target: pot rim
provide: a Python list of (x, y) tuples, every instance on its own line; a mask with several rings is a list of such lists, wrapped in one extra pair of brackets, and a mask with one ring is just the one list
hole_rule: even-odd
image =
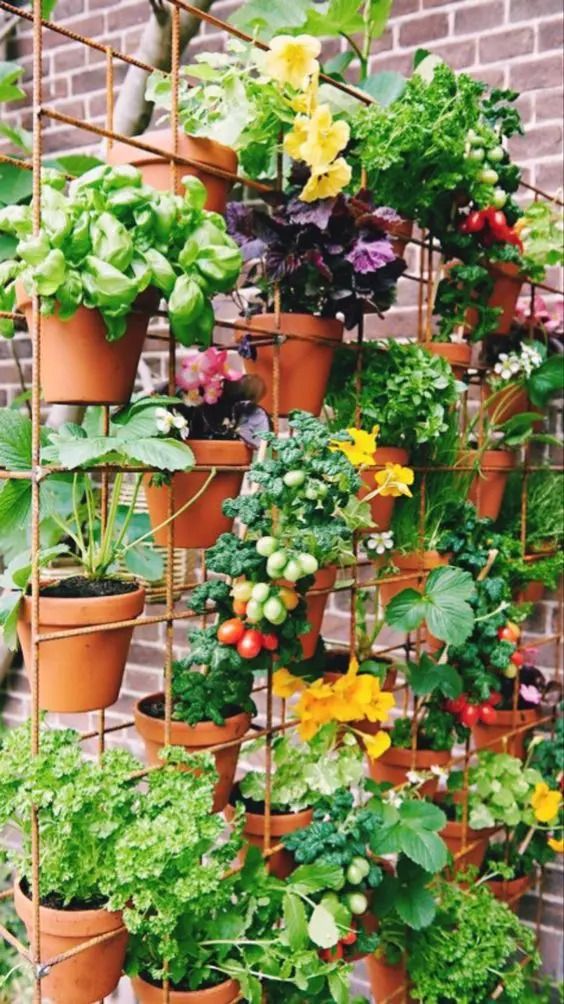
[[(215, 744), (213, 738), (210, 743), (210, 735), (216, 737), (215, 742), (220, 743), (233, 739), (243, 738), (247, 733), (252, 717), (250, 712), (241, 711), (226, 718), (224, 726), (219, 726), (212, 722), (200, 722), (193, 726), (181, 721), (171, 721), (171, 736), (175, 735), (175, 744), (181, 745), (206, 747)], [(156, 718), (147, 714), (141, 707), (142, 702), (153, 699), (164, 699), (164, 692), (160, 691), (145, 695), (136, 701), (134, 710), (135, 724), (138, 731), (143, 736), (156, 741), (164, 740), (164, 718)]]
[[(122, 911), (111, 911), (104, 907), (81, 910), (58, 909), (40, 905), (40, 918), (41, 930), (45, 933), (69, 937), (79, 938), (83, 935), (92, 935), (118, 929), (123, 926)], [(23, 919), (27, 914), (31, 919), (32, 907), (32, 899), (24, 893), (21, 884), (23, 880), (16, 876), (13, 887), (14, 893), (14, 904), (19, 916)]]
[(290, 318), (295, 319), (298, 325), (305, 320), (318, 330), (308, 332), (314, 339), (317, 334), (320, 338), (338, 341), (342, 339), (344, 332), (344, 323), (336, 318), (323, 317), (319, 315), (302, 312), (283, 311), (278, 315), (273, 312), (265, 312), (253, 315), (249, 318), (241, 318), (236, 321), (237, 328), (244, 330), (236, 335), (237, 340), (241, 339), (245, 333), (250, 335), (263, 333), (271, 335), (276, 328), (271, 323), (262, 328), (255, 323), (261, 319), (275, 323), (277, 319)]
[[(235, 1000), (240, 991), (240, 987), (238, 982), (228, 977), (224, 982), (215, 986), (192, 991), (186, 991), (170, 990), (169, 993), (171, 1002), (191, 1004), (195, 1004), (199, 1000), (205, 1004), (205, 1000), (213, 1002), (213, 995), (219, 991), (226, 992), (231, 990), (234, 995), (233, 1000)], [(132, 984), (139, 983), (158, 992), (161, 988), (147, 981), (140, 976), (132, 977)]]
[[(436, 764), (440, 765), (448, 763), (451, 757), (451, 751), (436, 751), (415, 749), (415, 769)], [(379, 759), (383, 762), (400, 767), (406, 766), (411, 767), (413, 752), (411, 748), (407, 749), (402, 747), (390, 746)]]
[[(89, 625), (112, 623), (140, 616), (144, 608), (146, 591), (143, 587), (138, 585), (137, 590), (110, 596), (87, 597), (39, 597), (39, 605), (40, 621), (50, 626)], [(31, 622), (32, 597), (24, 596), (19, 618), (26, 623)], [(130, 616), (124, 616), (124, 608), (133, 607)], [(43, 585), (50, 584), (44, 581)]]
[[(229, 169), (235, 169), (238, 163), (238, 157), (234, 149), (209, 137), (199, 136), (185, 133), (183, 129), (178, 129), (179, 146), (182, 146), (183, 141), (205, 149), (201, 152), (208, 151), (208, 157), (213, 149), (217, 154), (217, 159), (222, 162), (219, 166), (210, 159), (198, 161), (198, 165), (203, 168), (207, 167), (225, 166)], [(149, 163), (167, 159), (149, 151), (131, 147), (127, 144), (117, 141), (112, 148), (112, 157), (118, 152), (117, 164), (122, 162), (118, 155), (121, 147), (128, 158), (127, 162), (136, 165), (140, 163)], [(134, 137), (151, 145), (162, 147), (163, 153), (172, 151), (173, 145), (170, 128), (165, 127), (161, 129), (153, 129)], [(185, 172), (195, 169), (188, 165), (178, 164), (178, 169)], [(228, 179), (218, 178), (216, 180), (228, 182)], [(183, 155), (179, 149), (179, 157)]]

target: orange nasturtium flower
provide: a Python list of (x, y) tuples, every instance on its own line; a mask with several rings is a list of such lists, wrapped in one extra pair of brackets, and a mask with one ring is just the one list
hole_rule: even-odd
[(545, 782), (539, 782), (536, 786), (530, 802), (536, 818), (540, 823), (550, 823), (557, 815), (562, 802), (562, 794), (557, 790), (551, 790)]

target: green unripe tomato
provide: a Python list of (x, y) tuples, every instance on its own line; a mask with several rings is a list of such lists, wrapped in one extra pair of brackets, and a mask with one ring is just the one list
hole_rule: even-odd
[(480, 162), (484, 160), (485, 156), (485, 150), (481, 147), (472, 147), (468, 153), (468, 158), (472, 160)]
[(346, 877), (348, 882), (353, 885), (360, 885), (365, 877), (362, 870), (358, 866), (352, 863), (348, 867), (346, 873)]
[(304, 573), (308, 575), (316, 573), (319, 567), (317, 559), (311, 554), (307, 553), (300, 553), (297, 559), (302, 568)]
[(370, 863), (365, 857), (357, 856), (352, 859), (351, 864), (358, 868), (363, 874), (363, 877), (367, 877), (370, 871)]
[(479, 173), (478, 176), (479, 180), (486, 184), (494, 185), (497, 183), (499, 176), (497, 172), (492, 168), (486, 165)]
[(250, 599), (247, 605), (246, 613), (245, 615), (247, 620), (251, 623), (258, 623), (263, 617), (263, 607), (261, 603), (254, 599)]
[(307, 499), (311, 501), (317, 501), (318, 497), (318, 492), (317, 487), (313, 484), (308, 484), (304, 490), (304, 494)]
[(504, 677), (508, 679), (514, 679), (517, 674), (517, 666), (511, 663), (507, 667), (503, 672)]
[(283, 477), (284, 484), (288, 487), (300, 487), (306, 481), (306, 475), (304, 471), (300, 469), (295, 469), (287, 472)]
[(288, 561), (288, 556), (286, 551), (280, 550), (274, 552), (267, 560), (267, 573), (272, 578), (279, 578)]
[(481, 138), (473, 129), (469, 129), (467, 134), (467, 138), (468, 142), (474, 146), (480, 146), (482, 142)]
[(346, 896), (346, 902), (349, 908), (354, 915), (360, 915), (366, 912), (368, 905), (367, 897), (361, 893), (351, 893)]
[(501, 209), (504, 207), (507, 200), (507, 193), (503, 189), (498, 187), (494, 189), (492, 203), (497, 209)]
[(498, 145), (488, 150), (487, 157), (488, 161), (492, 163), (498, 163), (502, 161), (504, 157), (504, 148), (500, 145)]
[(269, 536), (265, 536), (256, 541), (256, 549), (258, 554), (264, 557), (269, 557), (277, 550), (278, 543), (275, 537)]
[(290, 558), (285, 565), (283, 572), (283, 578), (291, 582), (295, 582), (305, 575), (302, 567), (301, 562), (294, 558)]
[(257, 601), (260, 604), (264, 603), (268, 598), (270, 593), (270, 586), (266, 583), (258, 583), (253, 586), (251, 595), (253, 600)]
[(246, 603), (251, 597), (253, 589), (253, 584), (249, 581), (243, 581), (234, 585), (231, 591), (233, 598)]
[(287, 619), (287, 611), (282, 601), (275, 597), (272, 597), (264, 603), (263, 612), (264, 618), (274, 625), (280, 625)]

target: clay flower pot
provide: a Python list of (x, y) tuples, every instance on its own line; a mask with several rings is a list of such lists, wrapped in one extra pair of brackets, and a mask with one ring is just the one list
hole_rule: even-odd
[(337, 570), (336, 566), (330, 566), (319, 569), (315, 576), (312, 591), (308, 591), (305, 598), (308, 620), (311, 626), (310, 632), (300, 636), (303, 652), (303, 658), (308, 659), (313, 657), (319, 637), (329, 593), (314, 594), (313, 590), (332, 589), (336, 582)]
[(516, 599), (516, 603), (520, 604), (527, 603), (537, 603), (541, 601), (545, 592), (545, 584), (540, 580), (535, 580), (529, 582), (524, 588), (517, 593)]
[[(187, 442), (195, 457), (195, 465), (205, 467), (202, 471), (178, 472), (172, 475), (174, 511), (179, 511), (204, 485), (213, 466), (227, 469), (218, 471), (203, 494), (179, 516), (172, 521), (174, 547), (189, 548), (206, 548), (213, 545), (221, 534), (231, 530), (233, 520), (223, 515), (222, 506), (224, 501), (239, 494), (245, 471), (240, 469), (249, 465), (252, 451), (243, 442), (226, 440), (195, 440)], [(151, 485), (152, 475), (147, 473), (144, 477), (144, 489), (152, 527), (157, 527), (168, 518), (168, 502), (169, 490), (167, 486), (156, 487)], [(156, 545), (166, 547), (168, 539), (168, 525), (153, 533)]]
[(505, 881), (501, 879), (491, 879), (486, 884), (494, 896), (499, 900), (508, 904), (513, 911), (517, 913), (521, 899), (532, 885), (532, 875), (527, 875)]
[[(181, 180), (184, 175), (195, 176), (201, 180), (207, 189), (206, 209), (223, 214), (232, 182), (229, 178), (224, 179), (207, 171), (206, 167), (216, 168), (231, 174), (236, 174), (238, 160), (235, 152), (230, 148), (208, 138), (189, 136), (179, 132), (177, 152), (179, 156), (199, 162), (200, 167), (177, 164), (175, 170), (176, 182), (175, 189), (177, 194), (182, 194), (183, 188)], [(140, 170), (144, 183), (160, 191), (171, 191), (173, 187), (170, 162), (165, 156), (161, 157), (121, 142), (115, 142), (108, 151), (107, 160), (111, 165), (131, 164)], [(161, 150), (164, 154), (173, 152), (172, 130), (165, 128), (146, 132), (135, 138)]]
[[(455, 861), (452, 869), (455, 873), (466, 868), (470, 865), (480, 868), (484, 859), (488, 846), (490, 836), (495, 832), (495, 828), (488, 828), (476, 830), (466, 826), (466, 839), (463, 841), (463, 821), (449, 820), (440, 832), (441, 836), (454, 858), (462, 851), (463, 847), (467, 847), (472, 844), (477, 845)], [(463, 793), (459, 792), (454, 794), (455, 803), (461, 804), (464, 797)], [(441, 807), (444, 799), (444, 794), (439, 794), (434, 801)]]
[(391, 580), (380, 585), (380, 596), (381, 602), (385, 607), (392, 598), (407, 588), (417, 589), (422, 587), (430, 571), (436, 567), (448, 565), (450, 558), (450, 553), (442, 554), (435, 550), (412, 552), (405, 554), (393, 553), (393, 563), (398, 568), (398, 572), (402, 577), (401, 581), (395, 582)]
[[(214, 987), (193, 991), (187, 991), (169, 990), (169, 996), (170, 1004), (231, 1004), (239, 998), (240, 986), (233, 980), (229, 979)], [(162, 1004), (164, 997), (162, 985), (158, 986), (147, 982), (140, 977), (136, 977), (131, 980), (135, 995), (139, 1004)]]
[(486, 747), (492, 752), (506, 752), (513, 756), (523, 759), (525, 739), (531, 732), (528, 730), (507, 738), (513, 730), (529, 725), (532, 729), (540, 717), (540, 710), (534, 709), (501, 711), (497, 710), (497, 720), (495, 724), (489, 725), (482, 723), (477, 724), (471, 729), (476, 749), (481, 749)]
[(386, 230), (391, 240), (392, 247), (396, 256), (399, 257), (404, 257), (405, 248), (412, 238), (414, 226), (414, 220), (410, 219), (403, 219), (399, 222), (386, 222)]
[[(112, 994), (121, 977), (129, 933), (124, 930), (108, 940), (93, 946), (67, 960), (55, 965), (41, 981), (43, 999), (62, 1004), (91, 1004)], [(41, 960), (44, 964), (57, 955), (67, 951), (88, 940), (119, 929), (123, 924), (121, 912), (110, 912), (104, 909), (80, 910), (61, 910), (40, 906), (40, 938)], [(25, 925), (28, 936), (31, 941), (33, 929), (33, 906), (30, 898), (23, 893), (20, 883), (14, 885), (14, 905), (18, 915)]]
[[(382, 756), (375, 760), (369, 761), (370, 773), (373, 780), (377, 782), (390, 782), (394, 787), (407, 783), (407, 773), (412, 770), (419, 772), (425, 772), (435, 765), (444, 767), (448, 764), (451, 755), (450, 751), (438, 751), (416, 750), (415, 754), (411, 749), (405, 749), (391, 746)], [(436, 794), (438, 787), (438, 778), (433, 777), (424, 783), (419, 789), (422, 795), (432, 797)]]
[[(376, 467), (363, 469), (361, 475), (364, 486), (360, 490), (359, 495), (361, 499), (377, 488), (375, 477), (376, 473), (384, 468), (387, 463), (397, 464), (404, 466), (408, 463), (409, 455), (405, 449), (392, 447), (378, 447), (373, 455)], [(376, 530), (380, 532), (389, 530), (391, 523), (396, 497), (375, 495), (370, 501), (371, 516), (376, 525)]]
[[(389, 964), (384, 957), (376, 953), (367, 956), (365, 961), (373, 999), (377, 1004), (381, 1001), (386, 1001), (393, 995), (393, 1004), (407, 1004), (412, 1000), (408, 991), (408, 979), (405, 964), (401, 962), (395, 965)], [(398, 992), (403, 987), (403, 993)]]
[[(68, 638), (42, 642), (39, 647), (39, 706), (41, 710), (65, 713), (82, 712), (105, 708), (113, 704), (118, 698), (134, 626), (98, 631)], [(134, 591), (110, 596), (65, 598), (39, 596), (39, 633), (49, 634), (73, 628), (109, 624), (138, 617), (144, 609), (145, 593), (141, 587)], [(18, 620), (18, 635), (23, 653), (26, 672), (31, 676), (32, 653), (31, 648), (31, 625), (32, 597), (24, 597)]]
[[(270, 846), (278, 845), (282, 836), (310, 825), (313, 819), (313, 810), (308, 808), (295, 813), (287, 813), (271, 812), (270, 821)], [(266, 813), (247, 810), (243, 834), (248, 844), (258, 847), (262, 850), (264, 846), (265, 827)], [(267, 858), (268, 869), (271, 874), (280, 879), (286, 879), (296, 867), (293, 853), (282, 848)], [(228, 819), (233, 810), (231, 803), (226, 812)]]
[(278, 331), (282, 334), (302, 336), (304, 340), (289, 337), (279, 347), (279, 389), (278, 412), (284, 416), (297, 409), (308, 411), (317, 417), (321, 410), (335, 349), (342, 340), (344, 328), (341, 321), (305, 314), (281, 313), (278, 328), (275, 314), (257, 315), (239, 323), (241, 330), (238, 339), (247, 335), (256, 342), (257, 360), (244, 359), (246, 373), (260, 376), (266, 388), (261, 404), (271, 414), (274, 410), (274, 392), (273, 383), (275, 350), (272, 344), (260, 344), (261, 338), (272, 336)]
[[(510, 383), (494, 393), (491, 389), (483, 388), (483, 400), (487, 402), (486, 411), (491, 420), (495, 420), (495, 424), (500, 424), (521, 413), (535, 410), (530, 402), (525, 387)], [(539, 412), (539, 419), (543, 418)]]
[(461, 458), (461, 463), (466, 467), (470, 467), (480, 458), (480, 470), (471, 481), (467, 498), (476, 506), (479, 517), (488, 517), (494, 520), (498, 517), (500, 512), (508, 476), (515, 465), (515, 457), (509, 450), (499, 450), (485, 450), (480, 455), (479, 451), (473, 450), (467, 451)]
[[(500, 335), (508, 334), (514, 317), (517, 303), (525, 277), (516, 264), (503, 262), (486, 262), (485, 266), (493, 282), (493, 288), (487, 302), (488, 307), (500, 309), (495, 334)], [(467, 311), (465, 325), (466, 331), (472, 331), (477, 322), (476, 311), (472, 308)]]
[[(116, 341), (107, 341), (105, 324), (99, 311), (80, 306), (70, 320), (60, 320), (57, 307), (52, 315), (41, 317), (41, 383), (45, 403), (76, 404), (124, 404), (130, 401), (139, 361), (152, 311), (158, 306), (158, 296), (152, 289), (138, 298), (127, 320), (126, 333)], [(18, 308), (24, 312), (29, 331), (33, 330), (31, 297), (25, 292), (22, 282), (16, 283), (16, 299)]]
[(424, 347), (429, 353), (444, 358), (450, 365), (456, 379), (463, 380), (467, 370), (470, 366), (472, 353), (472, 346), (464, 342), (451, 342), (445, 343), (432, 341), (424, 343)]
[[(214, 746), (243, 738), (248, 731), (252, 716), (244, 711), (227, 718), (223, 726), (219, 726), (209, 721), (201, 722), (194, 726), (178, 721), (171, 721), (171, 744), (183, 747), (189, 752), (202, 752)], [(163, 703), (164, 693), (155, 693), (138, 701), (135, 707), (135, 723), (137, 730), (144, 740), (148, 763), (152, 765), (160, 763), (159, 753), (165, 744), (165, 719), (155, 717), (147, 713), (147, 706), (154, 702)], [(240, 744), (213, 752), (219, 779), (215, 787), (213, 812), (222, 811), (227, 804), (232, 787), (240, 749)]]

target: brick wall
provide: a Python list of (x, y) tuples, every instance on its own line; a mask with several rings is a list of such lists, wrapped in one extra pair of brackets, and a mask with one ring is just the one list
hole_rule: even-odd
[[(375, 47), (373, 68), (409, 72), (415, 48), (422, 46), (445, 58), (456, 69), (465, 70), (491, 84), (520, 89), (519, 105), (527, 136), (513, 140), (513, 153), (524, 167), (524, 180), (553, 193), (562, 186), (562, 0), (394, 0), (394, 13), (387, 30)], [(104, 125), (105, 107), (105, 54), (84, 48), (46, 30), (43, 55), (44, 101), (64, 113)], [(149, 11), (148, 4), (133, 0), (59, 0), (56, 17), (65, 26), (134, 55)], [(133, 699), (159, 688), (164, 644), (164, 626), (147, 626), (136, 630), (122, 694), (117, 704), (106, 713), (108, 725), (130, 720)], [(554, 932), (561, 930), (559, 907), (562, 899), (562, 875), (555, 867), (547, 872), (543, 897), (542, 948), (547, 971), (561, 975), (560, 943)], [(20, 369), (24, 382), (30, 379), (29, 339), (21, 332), (13, 344), (0, 340), (0, 404), (9, 403), (20, 390)], [(400, 283), (399, 305), (384, 322), (373, 323), (372, 334), (415, 334), (417, 283)], [(50, 154), (96, 148), (90, 133), (52, 122), (46, 123), (44, 151)], [(13, 670), (5, 683), (4, 719), (13, 725), (28, 714), (28, 685), (20, 669)], [(25, 87), (30, 90), (32, 40), (29, 25), (22, 21), (8, 43), (7, 58), (16, 59), (26, 68)], [(532, 641), (555, 631), (556, 603), (552, 597), (539, 605), (529, 626)], [(348, 619), (347, 601), (333, 602), (324, 626), (328, 637), (344, 636)], [(221, 46), (223, 37), (206, 25), (191, 46), (190, 53)], [(165, 371), (158, 343), (148, 340), (145, 359), (155, 377), (165, 378)], [(232, 0), (220, 0), (213, 5), (213, 13), (226, 18), (238, 5)], [(537, 901), (533, 893), (523, 901), (523, 918), (533, 923)], [(13, 107), (23, 125), (31, 129), (31, 116), (24, 101)], [(96, 728), (95, 715), (77, 717), (75, 724), (82, 728)], [(116, 92), (123, 79), (125, 67), (115, 60), (114, 75)], [(544, 651), (540, 661), (543, 666), (554, 667), (554, 651)], [(185, 642), (185, 627), (176, 628), (178, 651)], [(132, 729), (110, 741), (133, 740)], [(410, 251), (410, 271), (416, 267), (415, 254)]]

